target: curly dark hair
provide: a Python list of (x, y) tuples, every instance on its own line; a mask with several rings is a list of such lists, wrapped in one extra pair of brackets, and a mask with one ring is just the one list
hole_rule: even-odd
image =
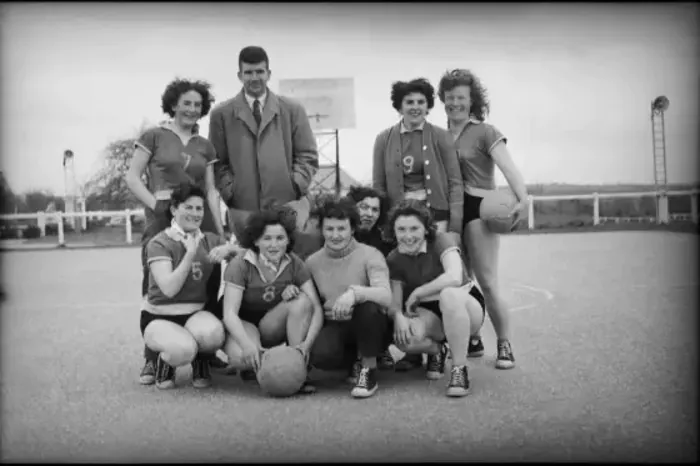
[(426, 78), (418, 78), (407, 82), (399, 81), (392, 83), (391, 98), (393, 108), (398, 111), (401, 111), (402, 101), (408, 94), (415, 93), (421, 93), (426, 97), (427, 105), (429, 110), (434, 107), (435, 99), (435, 89)]
[(262, 47), (258, 46), (247, 46), (240, 51), (239, 56), (239, 69), (242, 69), (242, 63), (246, 63), (250, 65), (259, 63), (264, 62), (269, 70), (269, 64), (270, 64), (268, 55)]
[(322, 230), (324, 219), (337, 219), (339, 220), (348, 219), (351, 227), (353, 231), (356, 230), (359, 223), (359, 215), (356, 209), (355, 204), (352, 200), (346, 197), (338, 198), (339, 197), (325, 198), (324, 202), (315, 209), (315, 215), (319, 220), (319, 225)]
[(281, 207), (275, 207), (270, 209), (259, 211), (252, 214), (247, 221), (244, 229), (239, 239), (240, 245), (244, 248), (253, 250), (255, 253), (259, 253), (259, 249), (255, 243), (262, 237), (267, 227), (272, 226), (279, 225), (283, 227), (288, 237), (287, 253), (291, 252), (294, 248), (296, 224), (294, 218), (290, 213), (290, 209)]
[(487, 90), (483, 85), (480, 79), (472, 72), (466, 69), (455, 69), (451, 71), (448, 71), (441, 77), (438, 88), (438, 95), (443, 104), (445, 101), (445, 93), (459, 86), (468, 86), (470, 90), (470, 99), (471, 103), (470, 112), (477, 119), (483, 121), (490, 110), (490, 103)]
[(337, 201), (341, 198), (334, 193), (330, 192), (320, 192), (314, 196), (309, 198), (311, 206), (310, 207), (310, 212), (309, 217), (319, 220), (324, 210), (324, 205), (329, 202), (333, 201)]
[(174, 108), (177, 104), (181, 96), (186, 93), (193, 90), (200, 94), (202, 98), (202, 102), (201, 117), (207, 116), (215, 100), (211, 91), (211, 86), (208, 82), (200, 80), (193, 81), (177, 78), (168, 84), (161, 98), (161, 109), (171, 117), (175, 117)]
[(397, 218), (401, 216), (416, 216), (426, 229), (426, 238), (428, 242), (432, 242), (436, 238), (437, 229), (431, 211), (423, 201), (412, 199), (404, 199), (396, 204), (390, 211), (388, 215), (388, 220), (385, 226), (384, 233), (384, 238), (394, 243), (397, 241), (394, 229)]
[(170, 222), (173, 219), (172, 208), (176, 208), (181, 204), (185, 202), (192, 197), (201, 197), (206, 203), (206, 194), (203, 189), (196, 185), (188, 183), (184, 183), (173, 189), (170, 200), (169, 207), (166, 212), (166, 216)]
[(389, 202), (387, 197), (385, 194), (374, 188), (369, 186), (354, 185), (349, 188), (346, 197), (353, 201), (354, 205), (366, 198), (375, 198), (379, 199), (380, 207), (380, 211), (376, 226), (383, 225), (389, 209)]

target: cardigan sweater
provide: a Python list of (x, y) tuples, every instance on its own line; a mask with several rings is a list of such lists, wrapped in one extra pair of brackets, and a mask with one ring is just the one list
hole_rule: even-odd
[[(422, 157), (424, 165), (424, 181), (427, 197), (426, 202), (429, 207), (439, 210), (449, 210), (450, 216), (447, 229), (461, 235), (462, 229), (464, 191), (461, 171), (456, 149), (447, 131), (426, 122), (423, 129), (424, 143)], [(391, 206), (404, 199), (405, 193), (403, 167), (401, 161), (402, 153), (402, 145), (400, 137), (400, 122), (381, 132), (375, 139), (373, 161), (373, 187), (385, 193)]]

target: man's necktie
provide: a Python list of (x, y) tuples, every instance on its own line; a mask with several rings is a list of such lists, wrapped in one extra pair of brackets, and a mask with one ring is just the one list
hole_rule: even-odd
[(261, 114), (260, 101), (257, 99), (255, 99), (253, 105), (253, 114), (256, 122), (259, 127), (261, 123)]

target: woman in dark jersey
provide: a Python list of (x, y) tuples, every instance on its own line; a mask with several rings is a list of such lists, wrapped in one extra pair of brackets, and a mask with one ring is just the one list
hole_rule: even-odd
[[(223, 236), (224, 232), (220, 218), (219, 197), (215, 190), (213, 164), (216, 160), (214, 147), (208, 140), (198, 134), (198, 121), (209, 113), (213, 100), (208, 83), (201, 81), (190, 81), (177, 79), (168, 84), (161, 98), (161, 108), (171, 119), (145, 131), (135, 143), (134, 152), (126, 178), (126, 183), (133, 194), (145, 207), (145, 225), (141, 240), (143, 273), (141, 294), (145, 296), (148, 284), (148, 267), (146, 261), (146, 247), (151, 238), (170, 225), (168, 211), (172, 190), (183, 182), (199, 186), (205, 193), (204, 217), (202, 221), (202, 230), (216, 233)], [(155, 379), (154, 368), (155, 355), (146, 349), (144, 355), (146, 361), (139, 377), (142, 384), (152, 384)], [(210, 289), (214, 294), (220, 280), (220, 268), (213, 273)]]
[[(254, 213), (248, 219), (239, 243), (246, 249), (229, 263), (224, 273), (225, 290), (224, 295), (223, 320), (228, 334), (225, 344), (225, 351), (232, 366), (242, 371), (240, 376), (245, 380), (253, 380), (260, 363), (260, 356), (264, 349), (284, 343), (299, 348), (308, 360), (311, 348), (323, 324), (323, 311), (309, 270), (305, 263), (293, 252), (295, 221), (293, 209), (281, 207)], [(301, 387), (301, 393), (313, 393), (316, 389), (308, 382)]]
[(208, 232), (202, 233), (200, 227), (204, 211), (205, 194), (201, 188), (193, 185), (184, 185), (173, 190), (167, 214), (171, 221), (171, 225), (159, 233), (147, 244), (146, 253), (149, 275), (147, 295), (140, 321), (141, 331), (147, 348), (158, 356), (155, 366), (155, 384), (159, 389), (172, 388), (175, 384), (175, 367), (192, 364), (193, 385), (197, 388), (210, 386), (209, 359), (224, 344), (224, 329), (220, 319), (204, 309), (208, 300), (207, 283), (213, 271), (218, 256), (229, 256), (237, 247), (223, 242), (221, 236)]
[(461, 248), (460, 237), (453, 233), (437, 232), (430, 210), (423, 204), (414, 200), (405, 200), (396, 205), (390, 213), (387, 225), (387, 236), (397, 241), (397, 248), (387, 256), (392, 290), (392, 304), (388, 312), (394, 323), (394, 342), (399, 349), (407, 353), (428, 353), (427, 379), (436, 380), (444, 375), (447, 350), (445, 343), (450, 345), (453, 362), (446, 395), (458, 397), (468, 395), (469, 383), (467, 368), (467, 346), (470, 335), (478, 334), (485, 318), (484, 297), (469, 277)]
[[(438, 94), (444, 104), (448, 119), (448, 127), (457, 149), (464, 186), (463, 242), (473, 263), (473, 270), (478, 283), (483, 289), (487, 303), (487, 308), (497, 336), (497, 351), (496, 368), (509, 369), (516, 365), (510, 342), (510, 318), (507, 305), (498, 286), (498, 258), (500, 235), (491, 231), (480, 217), (480, 206), (482, 198), (496, 189), (495, 172), (496, 166), (501, 170), (518, 202), (510, 214), (516, 222), (528, 197), (526, 186), (520, 171), (514, 163), (507, 147), (507, 138), (493, 125), (485, 121), (489, 106), (486, 90), (477, 76), (469, 70), (457, 69), (445, 74), (440, 80)], [(469, 354), (475, 356), (483, 354), (484, 347), (481, 338), (470, 339)]]

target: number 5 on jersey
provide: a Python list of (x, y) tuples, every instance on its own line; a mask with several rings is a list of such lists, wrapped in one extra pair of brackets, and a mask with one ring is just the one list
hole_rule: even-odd
[(195, 260), (192, 264), (191, 268), (192, 274), (192, 278), (197, 281), (201, 280), (203, 275), (203, 272), (201, 268), (201, 262)]

